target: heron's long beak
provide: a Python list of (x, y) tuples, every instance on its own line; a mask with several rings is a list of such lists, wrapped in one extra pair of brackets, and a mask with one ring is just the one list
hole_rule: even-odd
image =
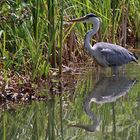
[(87, 17), (84, 16), (84, 17), (77, 18), (66, 21), (68, 22), (82, 22), (88, 19), (87, 18)]

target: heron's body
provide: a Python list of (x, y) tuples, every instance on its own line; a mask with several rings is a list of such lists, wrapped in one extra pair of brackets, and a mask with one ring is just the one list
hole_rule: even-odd
[[(96, 15), (92, 14), (89, 14), (84, 17), (77, 19), (70, 20), (70, 22), (78, 22), (80, 21), (85, 22), (89, 22), (93, 23), (93, 29), (90, 30), (86, 33), (84, 41), (84, 46), (87, 51), (99, 64), (100, 65), (104, 67), (113, 67), (114, 69), (114, 70), (119, 66), (129, 63), (131, 61), (135, 61), (136, 63), (138, 58), (134, 55), (134, 54), (123, 47), (122, 47), (118, 45), (113, 44), (104, 42), (100, 42), (96, 43), (92, 48), (92, 44), (91, 46), (90, 41), (93, 35), (94, 35), (98, 32), (100, 25), (100, 20)], [(116, 71), (113, 72), (116, 73)]]
[(118, 45), (112, 44), (111, 43), (99, 42), (100, 43), (96, 43), (92, 48), (91, 46), (91, 51), (88, 52), (99, 64), (100, 65), (104, 67), (110, 67), (121, 66), (121, 65), (129, 63), (130, 61), (134, 61), (137, 62), (137, 60), (134, 54), (129, 51), (126, 49)]

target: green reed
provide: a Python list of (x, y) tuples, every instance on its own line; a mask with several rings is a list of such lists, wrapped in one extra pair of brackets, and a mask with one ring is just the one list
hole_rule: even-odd
[(7, 115), (8, 114), (4, 113), (3, 120), (3, 140), (6, 140), (6, 135), (7, 133), (6, 134), (7, 130), (6, 128), (7, 122)]
[(48, 15), (47, 13), (48, 19), (48, 42), (49, 50), (49, 54), (50, 56), (52, 52), (52, 56), (50, 58), (52, 59), (51, 63), (53, 68), (54, 67), (55, 69), (56, 65), (56, 50), (55, 35), (55, 0), (49, 0), (47, 1), (48, 11)]
[(59, 54), (59, 72), (61, 75), (62, 71), (62, 56), (63, 42), (63, 18), (64, 14), (63, 16), (64, 8), (64, 4), (63, 0), (61, 0), (60, 3), (61, 7), (60, 14), (60, 44), (59, 51), (60, 49)]
[[(31, 72), (33, 76), (33, 79), (39, 76), (44, 76), (46, 77), (49, 71), (50, 67), (59, 68), (59, 74), (62, 70), (62, 64), (65, 56), (63, 53), (63, 51), (70, 55), (73, 53), (78, 52), (83, 58), (83, 38), (86, 31), (93, 27), (89, 24), (76, 24), (71, 26), (67, 32), (65, 32), (67, 28), (63, 26), (63, 21), (69, 18), (78, 17), (85, 15), (88, 13), (94, 13), (102, 19), (100, 40), (107, 42), (113, 42), (121, 45), (121, 39), (125, 36), (124, 40), (126, 40), (128, 30), (126, 29), (127, 25), (129, 25), (129, 28), (134, 34), (138, 39), (139, 33), (138, 29), (140, 20), (139, 17), (139, 8), (140, 2), (137, 0), (136, 1), (132, 0), (129, 1), (125, 0), (121, 1), (115, 0), (111, 1), (111, 0), (102, 1), (88, 0), (84, 1), (74, 0), (62, 0), (60, 1), (56, 0), (52, 0), (44, 1), (46, 0), (24, 1), (10, 1), (10, 2), (2, 0), (0, 3), (1, 12), (0, 14), (1, 18), (0, 27), (0, 40), (1, 44), (0, 49), (0, 55), (7, 58), (4, 62), (4, 68), (7, 72), (8, 69), (26, 73), (27, 74)], [(75, 34), (75, 39), (77, 43), (73, 45), (75, 50), (68, 48), (69, 46), (65, 44), (68, 36), (72, 30)], [(128, 8), (129, 13), (125, 11), (125, 8)], [(71, 61), (73, 60), (71, 55), (69, 56)], [(121, 29), (122, 23), (125, 28)], [(121, 30), (123, 32), (121, 35)]]
[(33, 21), (33, 31), (34, 37), (36, 40), (37, 42), (38, 38), (38, 22), (39, 24), (38, 20), (39, 16), (38, 18), (39, 14), (39, 12), (40, 0), (34, 0), (33, 3), (32, 11)]

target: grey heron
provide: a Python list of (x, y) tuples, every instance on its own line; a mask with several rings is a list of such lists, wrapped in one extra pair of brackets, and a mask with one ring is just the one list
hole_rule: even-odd
[(97, 15), (90, 13), (92, 14), (87, 14), (87, 15), (83, 17), (70, 20), (68, 21), (71, 22), (78, 22), (89, 23), (93, 23), (93, 29), (89, 30), (86, 34), (84, 40), (84, 47), (89, 54), (89, 55), (93, 57), (100, 66), (105, 67), (112, 67), (113, 69), (113, 74), (115, 74), (116, 75), (118, 71), (117, 70), (118, 66), (120, 66), (129, 63), (130, 61), (134, 61), (134, 62), (138, 63), (138, 57), (136, 55), (125, 48), (118, 45), (113, 44), (105, 42), (97, 42), (92, 48), (92, 45), (90, 43), (91, 37), (97, 33), (99, 29), (100, 25), (100, 18), (96, 16)]

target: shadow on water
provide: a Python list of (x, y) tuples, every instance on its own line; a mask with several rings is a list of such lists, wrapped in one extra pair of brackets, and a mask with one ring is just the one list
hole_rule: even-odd
[(76, 127), (84, 129), (87, 131), (93, 132), (96, 131), (99, 125), (101, 120), (91, 111), (90, 106), (92, 102), (94, 102), (98, 104), (102, 104), (112, 102), (114, 102), (119, 98), (127, 94), (129, 91), (137, 81), (136, 78), (132, 79), (130, 79), (124, 76), (122, 77), (118, 77), (112, 76), (114, 77), (101, 77), (95, 84), (91, 92), (89, 92), (87, 96), (85, 98), (83, 103), (83, 107), (85, 112), (89, 117), (93, 123), (91, 124), (85, 125), (87, 124), (79, 124), (69, 125), (72, 127)]

